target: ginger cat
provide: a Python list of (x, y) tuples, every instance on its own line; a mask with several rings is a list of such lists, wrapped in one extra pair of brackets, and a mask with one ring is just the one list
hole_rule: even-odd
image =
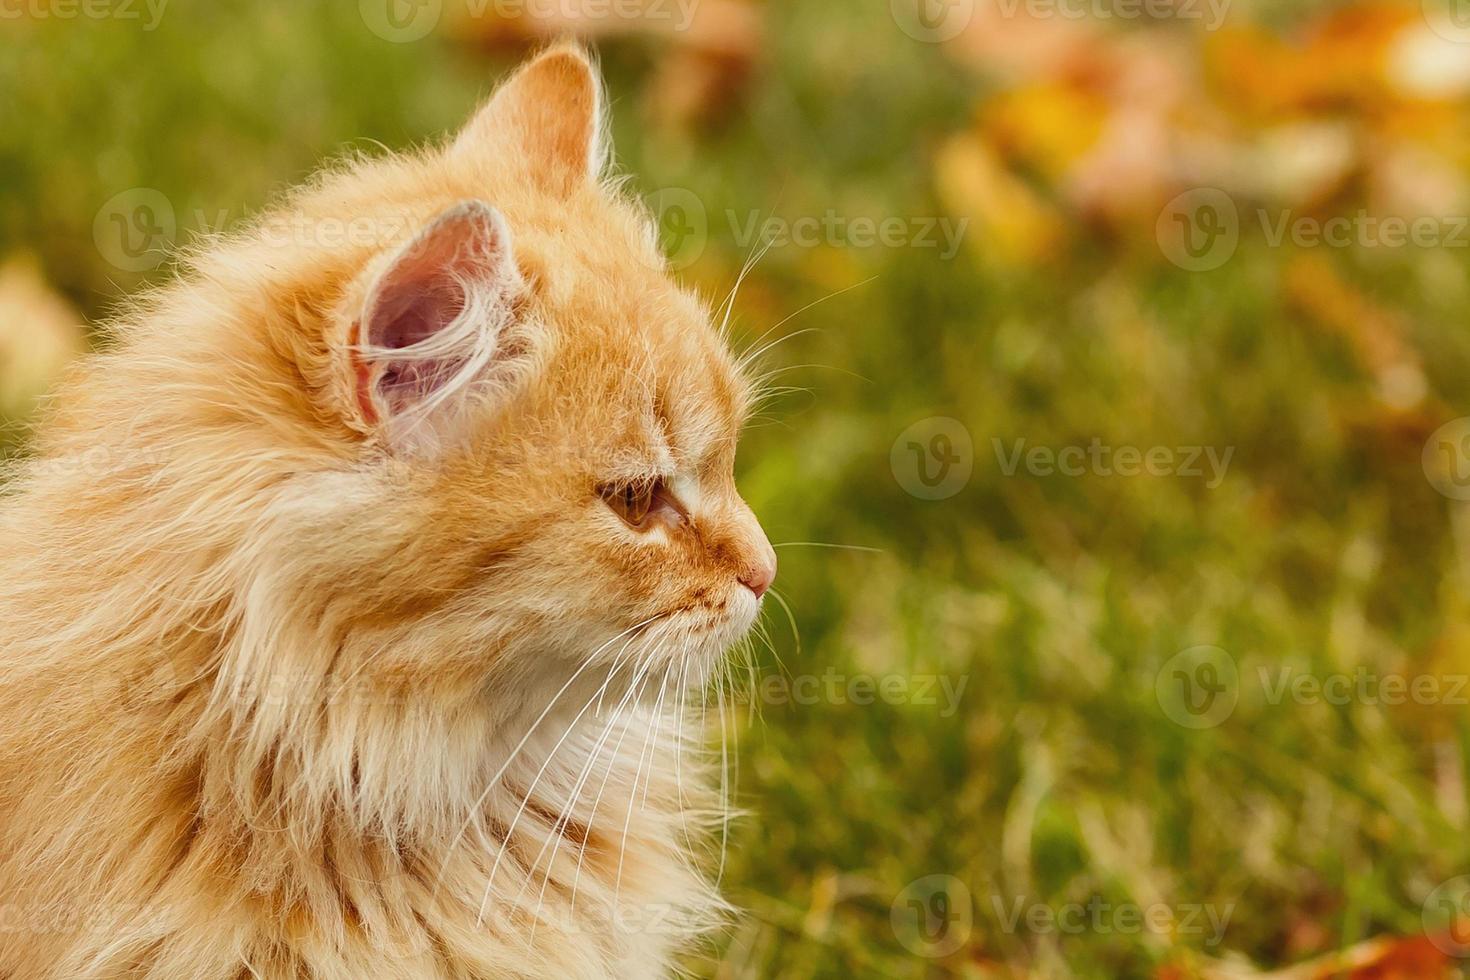
[(71, 373), (0, 506), (0, 979), (211, 980), (656, 977), (727, 912), (696, 860), (703, 829), (720, 805), (703, 783), (681, 714), (757, 617), (776, 556), (731, 478), (738, 433), (753, 393), (703, 305), (668, 278), (648, 218), (601, 179), (599, 81), (581, 50), (558, 46), (522, 66), (453, 141), (421, 152), (353, 162), (321, 176), (243, 234), (193, 257), (180, 280), (139, 301), (114, 324), (116, 343)]

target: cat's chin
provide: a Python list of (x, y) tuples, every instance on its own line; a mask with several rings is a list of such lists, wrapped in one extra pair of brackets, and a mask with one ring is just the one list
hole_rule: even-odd
[(668, 617), (676, 628), (682, 627), (689, 638), (690, 653), (703, 653), (714, 658), (720, 658), (751, 631), (761, 611), (761, 601), (749, 590), (742, 587), (733, 591), (729, 597), (715, 605), (704, 605), (677, 610)]

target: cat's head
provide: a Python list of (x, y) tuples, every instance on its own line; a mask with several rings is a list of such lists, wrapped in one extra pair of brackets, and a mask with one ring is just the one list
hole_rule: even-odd
[(311, 483), (315, 501), (306, 519), (297, 507), (290, 532), (295, 547), (332, 549), (337, 563), (293, 571), (284, 586), (297, 596), (333, 596), (308, 615), (325, 633), (354, 636), (372, 670), (402, 676), (454, 670), (463, 678), (505, 663), (521, 674), (554, 663), (553, 677), (586, 663), (647, 662), (700, 679), (722, 651), (751, 628), (776, 571), (775, 553), (732, 478), (738, 434), (750, 404), (750, 388), (705, 305), (669, 278), (648, 216), (604, 182), (598, 79), (583, 52), (565, 47), (543, 53), (510, 78), (450, 144), (317, 187), (300, 206), (317, 214), (408, 216), (403, 235), (353, 254), (354, 265), (323, 315), (328, 339), (320, 363), (303, 371), (341, 430), (342, 467)]

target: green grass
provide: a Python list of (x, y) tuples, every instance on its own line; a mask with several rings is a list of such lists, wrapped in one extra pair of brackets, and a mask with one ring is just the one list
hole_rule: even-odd
[[(792, 392), (748, 435), (741, 484), (776, 542), (825, 542), (880, 551), (782, 546), (780, 589), (793, 608), (801, 643), (778, 613), (769, 625), (788, 674), (965, 679), (958, 712), (921, 704), (765, 704), (758, 722), (739, 721), (739, 799), (753, 814), (733, 828), (725, 884), (752, 914), (699, 971), (726, 977), (972, 977), (996, 962), (1050, 976), (1141, 977), (1200, 955), (1280, 964), (1385, 932), (1419, 932), (1422, 903), (1436, 884), (1470, 869), (1463, 766), (1470, 737), (1466, 706), (1302, 703), (1269, 697), (1279, 672), (1455, 675), (1470, 672), (1465, 511), (1432, 489), (1421, 468), (1422, 437), (1373, 426), (1374, 387), (1339, 336), (1312, 327), (1286, 296), (1282, 278), (1297, 254), (1249, 238), (1226, 268), (1203, 275), (1176, 270), (1145, 244), (1085, 239), (1050, 267), (1022, 270), (918, 248), (773, 248), (753, 271), (736, 309), (747, 340), (815, 300), (776, 334), (803, 330), (770, 354)], [(163, 191), (189, 228), (195, 212), (238, 220), (350, 141), (401, 146), (455, 126), (505, 65), (437, 40), (391, 45), (365, 31), (353, 5), (269, 2), (244, 15), (211, 5), (171, 6), (155, 33), (117, 22), (50, 22), (0, 47), (0, 84), (12, 123), (0, 129), (0, 246), (38, 252), (51, 278), (93, 317), (148, 277), (110, 267), (92, 242), (92, 218), (112, 194), (143, 185)], [(772, 4), (770, 40), (745, 101), (730, 118), (690, 134), (661, 127), (644, 112), (657, 45), (632, 40), (605, 47), (620, 161), (641, 189), (688, 187), (711, 215), (710, 244), (687, 275), (718, 300), (747, 256), (724, 214), (942, 216), (930, 177), (935, 143), (966, 125), (985, 85), (894, 29), (883, 3), (840, 7)], [(1400, 315), (1438, 401), (1463, 412), (1470, 366), (1464, 253), (1402, 250), (1393, 255), (1328, 254), (1339, 274)], [(1226, 479), (1004, 474), (993, 445), (1086, 446), (1094, 437), (1111, 446), (1233, 448)], [(940, 502), (910, 497), (890, 470), (890, 446), (909, 424), (934, 415), (960, 419), (974, 439), (974, 472), (963, 492)], [(1016, 901), (1054, 908), (1090, 901), (1231, 909), (1221, 944), (1204, 932), (1006, 928)], [(1225, 649), (1239, 669), (1238, 706), (1221, 725), (1196, 731), (1170, 721), (1155, 690), (1160, 668), (1180, 650), (1203, 644)], [(913, 880), (951, 875), (969, 890), (975, 926), (955, 953), (918, 957), (895, 934), (890, 911)]]

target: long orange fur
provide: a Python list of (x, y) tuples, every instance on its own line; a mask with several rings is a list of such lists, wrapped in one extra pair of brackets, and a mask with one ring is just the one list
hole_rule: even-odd
[[(538, 56), (509, 80), (452, 143), (337, 167), (290, 196), (252, 231), (201, 250), (176, 282), (138, 301), (112, 325), (115, 341), (65, 380), (0, 511), (0, 977), (15, 980), (136, 977), (199, 980), (657, 977), (726, 913), (697, 856), (717, 801), (684, 743), (695, 734), (681, 715), (758, 612), (758, 596), (739, 581), (775, 557), (731, 478), (736, 439), (750, 391), (706, 308), (666, 275), (646, 216), (600, 178), (599, 87), (585, 54), (563, 46)], [(518, 280), (513, 323), (495, 343), (518, 369), (463, 393), (441, 436), (411, 449), (395, 442), (363, 391), (375, 367), (358, 332), (371, 284), (405, 241), (463, 202), (488, 202), (509, 228)], [(682, 525), (639, 531), (622, 522), (600, 495), (608, 481), (666, 479), (688, 517)]]

